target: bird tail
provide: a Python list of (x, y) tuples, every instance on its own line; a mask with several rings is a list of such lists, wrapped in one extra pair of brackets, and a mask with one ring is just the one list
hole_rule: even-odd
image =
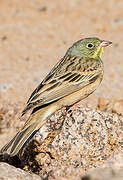
[(6, 154), (10, 156), (11, 157), (19, 154), (20, 152), (25, 146), (32, 138), (37, 132), (45, 123), (47, 119), (50, 115), (56, 111), (56, 108), (52, 108), (52, 106), (47, 106), (47, 107), (39, 109), (39, 110), (31, 114), (29, 118), (22, 129), (18, 132), (12, 140), (3, 147), (0, 151), (0, 155), (4, 155)]
[(27, 128), (23, 129), (17, 133), (13, 139), (8, 143), (0, 150), (0, 154), (4, 155), (5, 154), (9, 154), (7, 155), (13, 156), (17, 155), (23, 148), (31, 139), (36, 133), (39, 130), (36, 130), (37, 123), (36, 125), (35, 123), (30, 125)]

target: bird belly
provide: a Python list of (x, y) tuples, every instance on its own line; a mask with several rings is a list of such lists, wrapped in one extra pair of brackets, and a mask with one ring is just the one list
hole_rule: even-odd
[(88, 96), (96, 90), (100, 83), (102, 79), (103, 78), (98, 78), (96, 81), (84, 87), (78, 91), (75, 92), (65, 97), (58, 101), (60, 102), (57, 103), (60, 103), (62, 107), (63, 106), (70, 106), (80, 101)]

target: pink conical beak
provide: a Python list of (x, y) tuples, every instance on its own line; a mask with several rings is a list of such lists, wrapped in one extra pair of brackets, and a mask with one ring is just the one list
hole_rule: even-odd
[(113, 43), (110, 41), (102, 40), (99, 46), (101, 47), (105, 47), (110, 45), (111, 44)]

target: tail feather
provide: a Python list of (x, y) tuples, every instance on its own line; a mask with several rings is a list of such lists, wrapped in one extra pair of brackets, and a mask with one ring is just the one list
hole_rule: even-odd
[(10, 150), (10, 148), (15, 140), (19, 133), (19, 131), (12, 140), (3, 147), (0, 151), (0, 155), (8, 153), (7, 154), (8, 154), (9, 150)]
[(35, 129), (37, 125), (35, 124), (33, 124), (31, 125), (25, 129), (21, 131), (19, 131), (13, 139), (1, 149), (0, 154), (9, 154), (10, 156), (14, 156), (18, 154), (24, 147), (29, 141), (37, 132), (39, 130), (35, 130)]
[(13, 139), (0, 150), (0, 155), (2, 155), (6, 154), (12, 157), (13, 156), (18, 155), (20, 152), (30, 140), (37, 132), (45, 123), (48, 117), (57, 110), (59, 109), (59, 106), (57, 106), (57, 102), (53, 107), (52, 104), (47, 106), (40, 109), (36, 109), (36, 111), (33, 110), (33, 111), (29, 118), (26, 122), (23, 128), (17, 133)]
[(26, 129), (22, 131), (20, 131), (13, 144), (11, 149), (10, 154), (12, 156), (14, 156), (19, 153), (19, 151), (23, 149), (24, 146), (25, 148), (25, 146), (30, 140), (37, 132), (39, 130), (35, 130), (36, 127), (34, 123), (33, 125), (30, 126)]

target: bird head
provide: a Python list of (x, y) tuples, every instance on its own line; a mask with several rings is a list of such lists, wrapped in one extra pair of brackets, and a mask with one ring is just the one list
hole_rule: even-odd
[(112, 42), (103, 40), (99, 40), (101, 39), (94, 37), (90, 37), (92, 38), (88, 38), (82, 39), (73, 44), (71, 48), (69, 48), (67, 53), (73, 55), (82, 57), (95, 58), (101, 58), (102, 53), (104, 48), (105, 47), (111, 44), (112, 44)]

